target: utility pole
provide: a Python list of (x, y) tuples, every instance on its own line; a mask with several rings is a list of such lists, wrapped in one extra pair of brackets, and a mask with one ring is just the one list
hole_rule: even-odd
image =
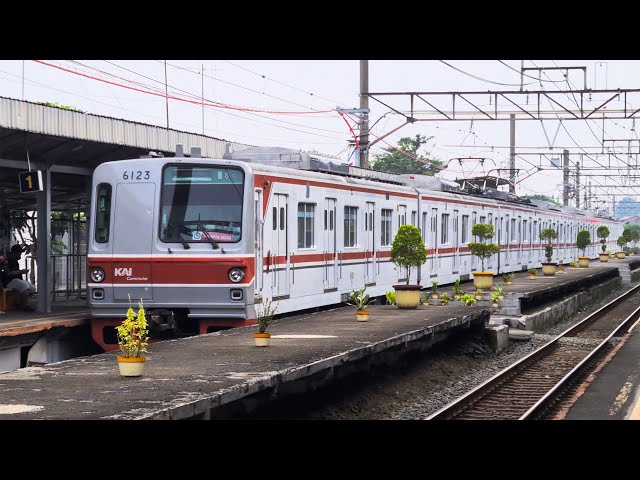
[(204, 66), (202, 63), (201, 68), (201, 95), (202, 117), (202, 134), (205, 135), (205, 121), (204, 100)]
[(164, 63), (165, 83), (165, 90), (166, 110), (166, 116), (167, 130), (169, 127), (169, 116), (168, 99), (168, 95), (167, 74), (167, 64), (165, 59)]
[(563, 152), (564, 157), (563, 168), (563, 205), (568, 207), (569, 203), (569, 152), (566, 148)]
[(515, 163), (515, 114), (510, 114), (510, 178), (509, 193), (516, 194), (515, 185), (516, 176)]
[[(369, 120), (368, 113), (363, 113), (360, 122), (360, 162), (357, 166), (364, 168), (369, 168), (368, 155), (369, 141), (368, 126)], [(368, 112), (369, 108), (368, 95), (368, 60), (360, 60), (360, 109), (364, 111)]]
[(575, 192), (576, 204), (576, 208), (580, 208), (580, 162), (576, 162), (576, 181)]

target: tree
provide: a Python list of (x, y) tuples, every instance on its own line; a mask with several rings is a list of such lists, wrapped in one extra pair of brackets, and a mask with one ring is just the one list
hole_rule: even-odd
[(590, 234), (588, 230), (582, 230), (578, 232), (576, 240), (576, 245), (578, 249), (582, 250), (583, 254), (584, 257), (585, 255), (585, 250), (590, 243), (591, 243)]
[(554, 229), (550, 228), (545, 228), (540, 233), (540, 239), (546, 243), (545, 250), (545, 254), (547, 263), (552, 263), (552, 258), (553, 252), (552, 241), (557, 238), (557, 233)]
[(640, 223), (629, 223), (625, 225), (625, 228), (627, 228), (633, 231), (639, 231), (640, 233)]
[[(372, 164), (372, 169), (394, 174), (419, 174), (432, 176), (439, 172), (442, 168), (446, 168), (442, 161), (432, 159), (417, 153), (420, 147), (433, 137), (427, 137), (419, 134), (414, 137), (403, 137), (398, 142), (398, 148), (388, 147), (384, 149), (387, 153), (379, 155), (375, 155)], [(408, 155), (403, 154), (398, 149), (404, 152)]]
[(406, 273), (406, 284), (409, 285), (410, 274), (413, 268), (418, 268), (427, 260), (427, 252), (420, 231), (416, 226), (410, 225), (401, 225), (393, 241), (390, 254), (390, 260), (400, 268), (404, 269)]
[(546, 201), (556, 205), (560, 205), (560, 202), (556, 201), (554, 198), (544, 195), (540, 194), (537, 194), (533, 195), (525, 195), (522, 197), (528, 199), (533, 200), (537, 200)]
[(610, 234), (610, 232), (607, 226), (602, 225), (597, 228), (597, 229), (596, 233), (602, 244), (602, 252), (605, 253), (607, 249), (606, 246), (606, 241), (608, 237)]
[(494, 235), (494, 228), (492, 224), (475, 224), (472, 228), (472, 235), (477, 236), (481, 242), (469, 242), (468, 246), (472, 254), (480, 258), (482, 271), (484, 271), (484, 260), (489, 258), (494, 254), (499, 252), (500, 248), (497, 244), (487, 243)]

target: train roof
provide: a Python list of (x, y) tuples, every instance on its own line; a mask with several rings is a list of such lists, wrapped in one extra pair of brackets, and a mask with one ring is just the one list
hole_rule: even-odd
[[(526, 199), (497, 189), (502, 184), (500, 179), (492, 177), (482, 177), (452, 181), (431, 176), (416, 174), (394, 174), (356, 167), (342, 162), (337, 158), (325, 155), (278, 147), (253, 147), (225, 153), (222, 160), (242, 161), (252, 164), (253, 170), (300, 177), (302, 170), (306, 179), (327, 180), (327, 175), (333, 176), (332, 181), (345, 184), (380, 187), (382, 183), (386, 189), (398, 192), (427, 194), (437, 192), (440, 198), (460, 201), (460, 196), (470, 200), (475, 198), (489, 203), (514, 207), (518, 206), (573, 215), (598, 218), (617, 221), (610, 217), (605, 217), (592, 212), (569, 206), (560, 206), (546, 201)], [(199, 147), (192, 147), (190, 153), (184, 152), (182, 145), (177, 145), (175, 157), (168, 157), (164, 160), (171, 161), (179, 157), (195, 159), (202, 158)], [(162, 156), (151, 152), (146, 157), (155, 157)]]

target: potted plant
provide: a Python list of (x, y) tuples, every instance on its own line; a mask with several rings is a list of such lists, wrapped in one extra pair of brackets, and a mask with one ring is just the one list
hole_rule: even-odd
[(438, 286), (439, 282), (435, 281), (432, 281), (431, 292), (431, 298), (434, 299), (438, 299), (439, 295), (438, 290)]
[(460, 278), (456, 279), (452, 288), (452, 289), (454, 293), (454, 299), (458, 300), (464, 292), (460, 286)]
[(602, 252), (600, 253), (599, 258), (600, 262), (608, 262), (609, 258), (606, 245), (607, 239), (610, 234), (610, 232), (607, 226), (602, 225), (597, 228), (596, 233), (602, 244), (601, 248)]
[(461, 304), (465, 306), (471, 306), (475, 305), (477, 301), (476, 300), (473, 295), (469, 294), (465, 294), (461, 295), (460, 300)]
[(537, 272), (536, 268), (529, 268), (528, 270), (529, 278), (531, 279), (535, 279), (536, 277)]
[(451, 297), (448, 293), (444, 292), (440, 295), (441, 305), (447, 305), (448, 303), (451, 299)]
[(400, 269), (404, 271), (406, 284), (394, 285), (396, 293), (396, 304), (398, 308), (405, 309), (416, 309), (420, 302), (420, 296), (421, 286), (417, 284), (410, 285), (409, 283), (412, 270), (421, 266), (427, 260), (427, 251), (423, 242), (420, 230), (414, 225), (401, 225), (393, 240), (390, 255), (390, 260)]
[(349, 295), (349, 304), (357, 307), (356, 314), (356, 319), (359, 321), (369, 321), (369, 313), (367, 310), (369, 304), (376, 300), (371, 300), (369, 294), (365, 294), (366, 286), (360, 289), (352, 291)]
[(484, 260), (489, 258), (500, 251), (500, 246), (489, 242), (494, 236), (494, 228), (492, 224), (483, 224), (479, 223), (472, 226), (472, 235), (478, 237), (479, 242), (469, 242), (468, 246), (472, 254), (480, 259), (481, 263), (481, 271), (476, 271), (472, 272), (474, 276), (474, 284), (476, 288), (486, 290), (490, 289), (492, 285), (494, 272), (484, 271)]
[(142, 300), (140, 300), (137, 315), (129, 305), (126, 316), (120, 325), (116, 326), (116, 330), (119, 347), (121, 351), (121, 355), (117, 357), (120, 375), (127, 377), (136, 377), (142, 375), (146, 358), (144, 355), (149, 339), (148, 326)]
[(557, 269), (557, 273), (565, 273), (564, 259), (562, 259), (558, 262)]
[(512, 273), (504, 273), (502, 276), (503, 282), (507, 285), (511, 285), (514, 277), (515, 276), (514, 273), (510, 272)]
[(634, 254), (638, 254), (638, 250), (637, 243), (640, 239), (640, 231), (638, 230), (631, 230), (631, 241), (635, 242), (634, 243), (634, 248), (630, 251)]
[(542, 271), (544, 275), (549, 276), (554, 276), (556, 271), (556, 263), (552, 262), (553, 250), (553, 245), (552, 247), (553, 240), (557, 238), (557, 233), (554, 229), (546, 228), (541, 231), (539, 236), (541, 241), (545, 244), (544, 248), (545, 252), (546, 262), (542, 264)]
[(622, 249), (625, 251), (625, 255), (629, 253), (629, 247), (626, 247), (626, 245), (630, 243), (633, 239), (633, 232), (628, 228), (624, 228), (622, 235), (624, 238), (626, 243), (625, 243), (625, 247)]
[(474, 295), (475, 299), (478, 300), (482, 300), (483, 296), (483, 291), (481, 289), (477, 289)]
[(271, 333), (265, 332), (269, 325), (273, 322), (277, 307), (271, 300), (267, 300), (264, 302), (256, 306), (256, 322), (258, 326), (258, 332), (253, 334), (254, 335), (255, 345), (259, 347), (266, 347), (270, 345)]
[(584, 268), (588, 268), (590, 258), (584, 254), (587, 247), (591, 243), (590, 234), (588, 230), (582, 230), (577, 233), (576, 244), (577, 248), (582, 251), (583, 255), (578, 257), (578, 262), (580, 267)]
[(505, 288), (501, 285), (496, 285), (494, 288), (496, 293), (498, 294), (498, 299), (500, 300), (504, 300), (505, 297), (503, 293), (503, 288)]
[(498, 292), (491, 292), (490, 297), (492, 301), (492, 307), (498, 307), (499, 296), (500, 296)]
[(395, 305), (396, 301), (395, 296), (395, 291), (391, 290), (393, 291), (388, 291), (385, 293), (386, 301), (388, 305)]
[(616, 243), (620, 248), (620, 249), (616, 254), (616, 258), (621, 259), (625, 258), (625, 253), (623, 249), (627, 242), (626, 238), (623, 235), (619, 236)]
[(570, 261), (569, 264), (570, 268), (575, 270), (578, 266), (578, 262), (576, 261)]

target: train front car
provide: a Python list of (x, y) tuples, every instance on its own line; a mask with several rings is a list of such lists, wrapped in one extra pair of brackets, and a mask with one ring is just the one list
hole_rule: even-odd
[(253, 311), (255, 259), (254, 250), (255, 233), (253, 224), (252, 173), (246, 163), (230, 160), (175, 157), (171, 158), (144, 158), (103, 163), (94, 172), (87, 265), (89, 306), (92, 318), (92, 336), (106, 351), (118, 348), (114, 326), (119, 325), (131, 304), (135, 309), (141, 299), (145, 306), (152, 333), (156, 338), (204, 333), (212, 330), (246, 325), (255, 318)]

